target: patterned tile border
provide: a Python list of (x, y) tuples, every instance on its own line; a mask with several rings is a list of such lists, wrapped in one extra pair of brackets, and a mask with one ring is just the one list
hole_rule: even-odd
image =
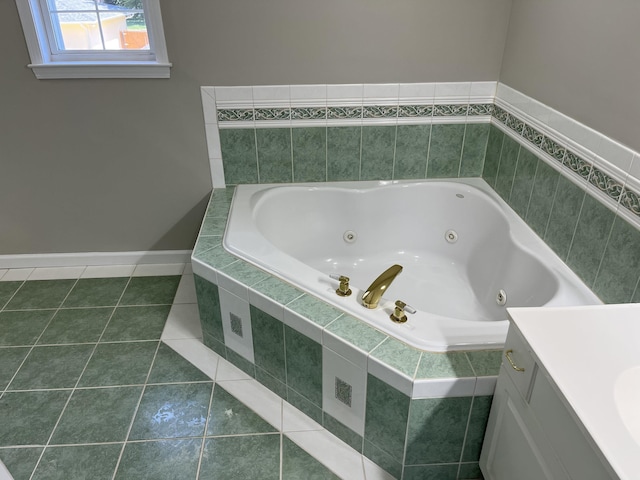
[(315, 120), (374, 119), (389, 119), (404, 118), (490, 116), (493, 109), (493, 104), (481, 103), (483, 104), (447, 104), (425, 105), (375, 105), (353, 106), (301, 107), (254, 108), (218, 108), (217, 113), (218, 122), (222, 125), (235, 122), (258, 121), (305, 120)]
[(593, 187), (603, 193), (615, 203), (620, 205), (640, 219), (640, 194), (632, 190), (621, 181), (608, 174), (588, 160), (581, 157), (556, 141), (550, 138), (512, 113), (508, 112), (499, 106), (495, 104), (492, 113), (492, 118), (522, 139), (540, 151), (559, 162), (562, 167), (572, 172)]

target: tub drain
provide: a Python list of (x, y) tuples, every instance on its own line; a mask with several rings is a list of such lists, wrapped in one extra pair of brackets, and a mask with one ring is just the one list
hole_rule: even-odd
[(502, 289), (500, 290), (499, 290), (496, 296), (496, 303), (501, 306), (505, 305), (507, 300), (507, 296), (506, 292)]
[(344, 232), (343, 237), (344, 241), (348, 243), (353, 243), (357, 240), (357, 236), (356, 232), (349, 230), (348, 230)]

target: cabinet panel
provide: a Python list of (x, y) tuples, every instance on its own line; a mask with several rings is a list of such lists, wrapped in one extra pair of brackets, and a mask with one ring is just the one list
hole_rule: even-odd
[(482, 472), (487, 480), (563, 480), (568, 478), (564, 472), (557, 459), (544, 440), (544, 436), (537, 426), (527, 405), (521, 397), (515, 385), (506, 374), (506, 367), (503, 365), (499, 376), (480, 461)]
[(583, 480), (603, 480), (618, 477), (609, 472), (599, 458), (599, 454), (594, 450), (567, 408), (546, 374), (541, 369), (537, 374), (534, 382), (529, 405), (550, 442), (571, 478)]

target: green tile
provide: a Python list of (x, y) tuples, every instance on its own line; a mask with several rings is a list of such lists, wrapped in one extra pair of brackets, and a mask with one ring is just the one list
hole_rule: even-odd
[(458, 462), (462, 452), (463, 442), (471, 405), (472, 397), (454, 397), (452, 398), (438, 398), (416, 399), (411, 401), (409, 420), (409, 427), (407, 433), (407, 447), (405, 461), (406, 465)]
[(4, 346), (19, 345), (33, 345), (42, 333), (56, 310), (40, 310), (38, 311), (27, 311), (5, 312), (0, 313), (0, 345)]
[(457, 178), (459, 172), (464, 138), (465, 124), (435, 124), (432, 126), (427, 171), (427, 178)]
[(402, 462), (405, 442), (405, 437), (409, 412), (410, 398), (404, 394), (375, 377), (369, 374), (367, 378), (365, 431), (365, 440), (374, 444), (388, 454), (397, 462)]
[(557, 184), (560, 176), (558, 172), (548, 165), (545, 161), (539, 160), (533, 189), (530, 201), (530, 205), (525, 218), (527, 223), (539, 236), (543, 237), (547, 226), (557, 188)]
[(229, 348), (226, 348), (226, 359), (238, 368), (247, 374), (252, 377), (256, 377), (256, 366), (248, 360), (246, 359)]
[(322, 345), (289, 327), (285, 325), (286, 371), (286, 377), (287, 385), (306, 397), (309, 400), (318, 406), (322, 406)]
[(55, 447), (50, 447), (46, 449), (33, 476), (33, 480), (83, 480), (89, 478), (93, 480), (108, 480), (112, 479), (122, 448), (122, 444), (110, 444), (106, 445), (90, 445)]
[(626, 303), (631, 301), (640, 273), (640, 231), (621, 217), (616, 216), (610, 236), (593, 288), (594, 292), (606, 303)]
[(396, 479), (400, 479), (402, 474), (403, 467), (402, 462), (397, 460), (387, 453), (369, 441), (365, 440), (363, 447), (363, 454), (372, 461), (390, 474)]
[(270, 315), (251, 305), (250, 310), (253, 336), (254, 357), (255, 365), (265, 370), (279, 380), (286, 383), (285, 364), (284, 331), (284, 324)]
[(161, 343), (157, 352), (147, 383), (164, 383), (185, 382), (208, 381), (211, 379), (188, 361), (164, 343)]
[(255, 435), (209, 438), (205, 440), (199, 479), (204, 480), (232, 480), (245, 479), (278, 480), (280, 476), (280, 434), (269, 434), (267, 435)]
[(24, 283), (5, 307), (5, 310), (37, 309), (56, 308), (60, 306), (71, 289), (77, 280), (38, 280), (36, 281), (29, 281)]
[(456, 462), (455, 464), (433, 465), (411, 466), (406, 466), (404, 469), (403, 480), (421, 480), (425, 479), (434, 480), (457, 480), (457, 475), (459, 466)]
[(199, 313), (202, 329), (204, 334), (209, 335), (213, 337), (224, 344), (224, 336), (220, 306), (219, 291), (217, 286), (209, 282), (198, 275), (194, 275), (195, 286)]
[(80, 343), (97, 342), (101, 335), (114, 310), (113, 306), (104, 308), (59, 309), (38, 340), (38, 344), (57, 344)]
[(275, 277), (270, 277), (265, 280), (253, 285), (253, 289), (262, 294), (272, 299), (281, 304), (287, 304), (290, 302), (303, 295), (302, 291), (283, 281)]
[(0, 458), (11, 474), (14, 480), (29, 480), (42, 452), (43, 448), (39, 447), (35, 447), (31, 448), (0, 449)]
[(393, 179), (422, 179), (426, 177), (427, 158), (431, 128), (431, 125), (398, 125), (397, 130), (395, 159), (393, 175)]
[(480, 177), (482, 174), (490, 127), (490, 123), (476, 124), (466, 124), (462, 156), (460, 168), (459, 177)]
[(124, 450), (115, 478), (123, 480), (136, 479), (171, 480), (179, 479), (184, 480), (196, 479), (202, 443), (202, 439), (180, 439), (178, 440), (167, 440), (127, 443)]
[(482, 473), (479, 466), (478, 462), (471, 462), (469, 463), (461, 463), (458, 475), (458, 480), (475, 480), (482, 479)]
[(198, 237), (197, 242), (194, 248), (193, 254), (198, 258), (204, 253), (210, 250), (215, 247), (220, 247), (222, 241), (220, 236), (207, 236), (200, 234)]
[(2, 428), (0, 432), (0, 446), (35, 445), (45, 445), (69, 396), (69, 391), (58, 390), (54, 391), (7, 392), (0, 399), (0, 424)]
[(323, 427), (341, 440), (355, 450), (362, 453), (363, 445), (363, 437), (349, 428), (324, 411), (323, 416)]
[(206, 435), (211, 436), (236, 435), (258, 433), (265, 433), (276, 432), (277, 430), (219, 385), (215, 385), (211, 407), (209, 414)]
[(261, 128), (256, 130), (256, 140), (258, 156), (258, 161), (259, 179), (260, 183), (290, 183), (292, 179), (291, 128)]
[(535, 155), (525, 148), (521, 148), (518, 159), (512, 188), (508, 203), (522, 218), (526, 217), (533, 188), (537, 166), (538, 159)]
[(505, 138), (505, 134), (499, 129), (491, 124), (488, 138), (483, 170), (482, 177), (490, 186), (495, 187), (498, 171), (503, 142)]
[(227, 217), (213, 217), (207, 216), (204, 220), (201, 229), (200, 234), (207, 236), (219, 236), (223, 235), (226, 227)]
[(97, 278), (81, 279), (77, 282), (64, 302), (62, 306), (66, 308), (73, 307), (116, 306), (129, 280), (129, 277), (119, 277), (117, 278)]
[(341, 478), (334, 474), (317, 460), (285, 436), (284, 435), (282, 443), (282, 480), (298, 480), (303, 478), (306, 480), (338, 480)]
[(252, 183), (258, 183), (258, 171), (255, 129), (219, 129), (225, 179), (225, 182), (231, 185)]
[(327, 127), (327, 181), (342, 181), (359, 180), (360, 172), (361, 143), (362, 137), (362, 127), (352, 127)]
[(326, 127), (314, 127), (310, 128), (292, 128), (293, 156), (293, 178), (295, 182), (322, 182), (326, 181), (327, 166), (326, 159)]
[(0, 390), (3, 390), (9, 383), (30, 350), (30, 347), (8, 347), (4, 348), (0, 348), (0, 365), (3, 365), (0, 369)]
[(386, 335), (370, 327), (363, 322), (349, 315), (344, 315), (339, 318), (327, 326), (326, 331), (330, 332), (344, 339), (364, 351), (369, 352), (383, 341), (386, 337)]
[(194, 437), (203, 436), (209, 406), (212, 387), (212, 383), (189, 383), (187, 384), (155, 385), (147, 386), (139, 406), (131, 431), (129, 439), (133, 440), (163, 438)]
[(81, 345), (47, 346), (35, 347), (29, 354), (13, 380), (9, 386), (11, 390), (66, 388), (74, 387), (84, 368), (94, 348), (93, 344), (85, 344)]
[(98, 345), (79, 382), (79, 387), (110, 386), (144, 384), (147, 378), (152, 361), (158, 345), (157, 341), (144, 342), (106, 343)]
[(124, 442), (143, 387), (137, 386), (128, 387), (99, 388), (75, 390), (63, 414), (50, 443), (56, 445), (65, 444), (100, 443), (107, 442)]
[(362, 144), (361, 167), (360, 180), (380, 180), (391, 179), (393, 175), (394, 150), (396, 133), (396, 126), (362, 126)]
[(287, 388), (285, 383), (277, 379), (259, 367), (255, 367), (255, 379), (270, 390), (282, 398), (286, 400), (287, 396)]
[(220, 269), (222, 273), (248, 286), (251, 286), (270, 277), (270, 275), (248, 263), (243, 261), (238, 261)]
[(117, 307), (101, 339), (102, 342), (145, 340), (158, 340), (160, 337), (170, 310), (170, 306), (160, 305), (155, 306)]
[(553, 204), (548, 223), (544, 237), (545, 242), (549, 245), (562, 260), (565, 260), (569, 251), (579, 216), (586, 193), (572, 182), (563, 176), (560, 176), (558, 181), (556, 197)]
[(520, 147), (519, 143), (511, 138), (512, 137), (505, 136), (502, 149), (500, 156), (500, 160), (494, 190), (507, 202), (510, 196), (513, 184)]
[(286, 307), (295, 312), (305, 317), (316, 324), (324, 327), (342, 315), (342, 311), (310, 295), (306, 294), (298, 298), (287, 304)]
[(462, 461), (475, 462), (479, 460), (481, 450), (493, 398), (492, 396), (476, 396), (473, 399), (466, 436), (462, 458)]
[(502, 350), (486, 350), (482, 351), (473, 351), (465, 352), (472, 366), (474, 371), (477, 376), (496, 376), (498, 375), (502, 359)]
[(389, 337), (384, 342), (377, 347), (371, 352), (371, 356), (377, 359), (413, 379), (421, 356), (421, 351), (410, 347), (402, 342)]
[(585, 283), (590, 288), (593, 284), (607, 244), (615, 217), (615, 213), (590, 195), (586, 195), (566, 263)]
[(463, 378), (476, 376), (464, 352), (456, 352), (434, 353), (425, 351), (422, 355), (418, 369), (416, 374), (416, 378)]
[(8, 281), (6, 282), (0, 282), (0, 310), (7, 303), (18, 289), (24, 282), (20, 281)]
[(301, 411), (310, 418), (319, 424), (322, 424), (322, 415), (323, 413), (321, 407), (312, 402), (303, 395), (290, 388), (287, 388), (287, 395), (286, 400), (292, 405)]
[(120, 305), (168, 305), (172, 304), (181, 276), (179, 275), (171, 276), (139, 277), (132, 277), (120, 301)]
[(198, 259), (215, 268), (220, 269), (225, 267), (235, 262), (238, 262), (238, 258), (230, 254), (221, 246), (217, 246), (203, 253), (197, 254)]
[(226, 358), (226, 348), (224, 344), (212, 336), (208, 334), (204, 333), (203, 336), (203, 344), (213, 351), (224, 358)]

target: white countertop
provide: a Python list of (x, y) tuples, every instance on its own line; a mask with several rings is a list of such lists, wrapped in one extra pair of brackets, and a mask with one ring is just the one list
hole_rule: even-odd
[(579, 307), (545, 308), (513, 308), (508, 310), (511, 318), (529, 343), (535, 356), (552, 378), (620, 479), (638, 479), (640, 452), (640, 304), (626, 304)]

